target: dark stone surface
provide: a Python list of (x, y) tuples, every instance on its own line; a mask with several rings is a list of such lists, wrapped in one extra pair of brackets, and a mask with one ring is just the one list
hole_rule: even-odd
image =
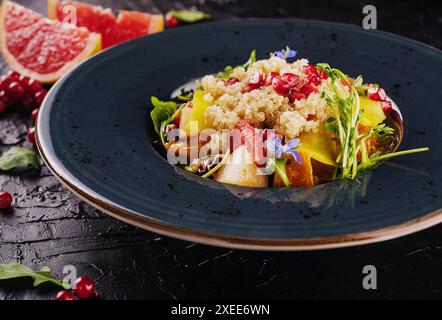
[[(442, 264), (442, 227), (438, 226), (413, 235), (379, 244), (327, 251), (288, 253), (249, 252), (204, 246), (164, 237), (135, 228), (110, 218), (79, 200), (62, 186), (44, 167), (39, 174), (0, 175), (1, 189), (14, 194), (15, 203), (13, 211), (0, 213), (0, 263), (16, 261), (33, 268), (48, 266), (60, 277), (64, 265), (75, 265), (80, 274), (86, 274), (96, 280), (103, 299), (162, 299), (253, 298), (288, 299), (299, 298), (315, 299), (322, 298), (442, 298), (442, 277), (440, 271)], [(92, 2), (115, 8), (137, 9), (164, 12), (171, 8), (187, 8), (194, 5), (212, 13), (216, 19), (254, 17), (290, 17), (320, 19), (361, 24), (364, 1), (287, 1), (217, 0), (185, 1), (133, 0), (129, 1), (97, 0)], [(380, 29), (396, 33), (442, 48), (442, 5), (418, 1), (401, 2), (371, 1), (378, 9)], [(1, 149), (5, 150), (13, 145), (29, 145), (26, 141), (26, 130), (30, 123), (26, 116), (8, 113), (0, 118)], [(31, 281), (0, 281), (0, 299), (51, 299), (58, 289), (48, 286), (31, 290)], [(368, 264), (376, 265), (378, 272), (378, 290), (366, 291), (362, 288), (362, 267)], [(24, 0), (20, 2), (44, 12), (44, 1)]]

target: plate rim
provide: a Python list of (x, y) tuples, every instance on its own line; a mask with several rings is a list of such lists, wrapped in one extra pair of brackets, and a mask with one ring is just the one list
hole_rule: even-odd
[[(71, 174), (65, 172), (65, 168), (58, 165), (58, 158), (50, 154), (50, 149), (40, 138), (39, 132), (44, 130), (41, 120), (42, 112), (39, 112), (36, 128), (36, 142), (37, 148), (45, 164), (58, 180), (74, 194), (90, 205), (101, 210), (112, 217), (145, 230), (171, 237), (202, 244), (237, 249), (277, 251), (300, 251), (330, 249), (369, 244), (385, 241), (408, 235), (426, 229), (442, 222), (442, 208), (417, 218), (395, 225), (368, 231), (332, 236), (309, 238), (293, 238), (283, 239), (228, 236), (197, 231), (168, 224), (123, 208), (95, 192), (78, 180)], [(251, 19), (227, 20), (205, 23), (215, 25), (231, 24), (233, 22), (247, 24), (269, 22), (294, 22), (312, 24), (330, 25), (362, 32), (367, 31), (356, 25), (318, 20), (294, 19)], [(56, 93), (69, 76), (84, 64), (100, 58), (101, 54), (110, 51), (122, 50), (122, 48), (134, 45), (139, 41), (146, 41), (146, 36), (103, 51), (75, 67), (58, 81), (51, 89), (40, 109), (47, 105), (48, 98)], [(399, 35), (375, 29), (376, 34), (408, 42), (442, 54), (441, 50), (424, 43)], [(202, 25), (194, 25), (148, 36), (152, 41), (172, 33), (189, 32), (193, 29), (198, 29)], [(71, 180), (66, 176), (72, 175)]]

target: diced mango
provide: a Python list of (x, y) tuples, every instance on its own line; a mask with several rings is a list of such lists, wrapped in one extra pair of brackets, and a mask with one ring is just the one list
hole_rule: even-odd
[(319, 130), (315, 132), (302, 133), (299, 138), (300, 138), (300, 144), (297, 150), (304, 153), (314, 159), (327, 165), (336, 166), (337, 151), (337, 146), (336, 142), (332, 139), (333, 137), (331, 133), (321, 126)]
[(194, 122), (193, 126), (198, 125), (198, 132), (206, 128), (204, 117), (205, 110), (210, 106), (210, 102), (207, 102), (204, 98), (205, 92), (202, 90), (196, 90), (193, 97), (192, 104), (191, 113), (188, 121), (185, 126), (186, 133), (190, 131), (190, 122)]
[(382, 103), (379, 101), (372, 100), (366, 97), (360, 97), (361, 108), (365, 109), (360, 122), (363, 126), (374, 127), (383, 122), (386, 118), (386, 117), (382, 108)]

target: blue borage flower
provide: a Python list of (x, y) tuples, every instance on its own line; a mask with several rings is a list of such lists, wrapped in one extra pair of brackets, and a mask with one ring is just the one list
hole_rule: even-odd
[(274, 150), (274, 152), (276, 159), (282, 159), (283, 154), (288, 153), (292, 155), (296, 162), (300, 163), (301, 159), (300, 155), (295, 149), (298, 147), (300, 140), (296, 138), (290, 140), (285, 143), (282, 142), (282, 139), (278, 138), (274, 135), (271, 135), (267, 140), (267, 149), (270, 150)]
[(272, 54), (275, 56), (281, 59), (295, 58), (297, 55), (297, 51), (293, 50), (292, 50), (288, 47), (285, 48), (287, 49), (283, 49), (280, 51), (276, 51)]

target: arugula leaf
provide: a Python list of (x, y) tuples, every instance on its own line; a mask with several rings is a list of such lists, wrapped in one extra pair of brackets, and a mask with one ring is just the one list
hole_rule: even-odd
[(176, 18), (181, 21), (188, 23), (193, 23), (211, 18), (211, 15), (205, 12), (196, 10), (172, 10), (168, 12), (168, 15), (172, 16)]
[(38, 170), (40, 166), (37, 155), (36, 155), (35, 151), (26, 148), (20, 147), (13, 147), (6, 151), (0, 158), (0, 169), (4, 171), (8, 171), (14, 169), (20, 169), (18, 170), (29, 168), (27, 167), (32, 167)]
[(34, 271), (28, 268), (21, 264), (14, 262), (10, 262), (12, 263), (0, 265), (0, 280), (4, 280), (17, 278), (28, 277), (32, 277), (34, 280), (33, 286), (36, 287), (42, 284), (42, 283), (49, 282), (67, 289), (70, 287), (61, 281), (55, 278), (50, 269), (47, 267), (42, 268), (40, 271)]
[(151, 98), (151, 102), (154, 107), (154, 108), (150, 113), (151, 118), (154, 125), (155, 130), (159, 136), (160, 134), (160, 127), (162, 122), (168, 119), (173, 115), (177, 108), (177, 104), (175, 102), (171, 101), (166, 102), (162, 101), (160, 101), (157, 97), (153, 96)]
[(176, 117), (180, 114), (182, 110), (187, 104), (188, 103), (183, 103), (169, 118), (161, 122), (161, 124), (159, 129), (159, 133), (163, 146), (166, 142), (166, 138), (167, 134), (166, 131), (167, 125), (168, 125), (174, 121)]

